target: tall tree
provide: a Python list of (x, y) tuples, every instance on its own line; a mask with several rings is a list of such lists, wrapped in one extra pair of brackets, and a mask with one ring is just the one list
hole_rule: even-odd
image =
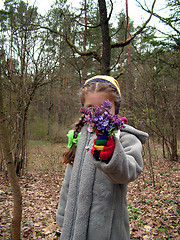
[[(84, 16), (85, 22), (84, 37), (83, 50), (85, 53), (86, 49), (87, 35), (87, 1), (85, 0), (84, 2), (84, 6), (85, 18)], [(86, 80), (87, 80), (87, 73), (86, 60), (86, 56), (84, 56), (84, 60), (83, 75), (83, 79)]]
[(53, 68), (56, 68), (57, 63), (53, 57), (53, 52), (48, 51), (48, 41), (49, 33), (41, 31), (36, 27), (39, 23), (39, 17), (36, 8), (30, 6), (26, 3), (22, 1), (5, 1), (5, 10), (3, 13), (6, 18), (2, 19), (2, 23), (8, 27), (4, 30), (11, 35), (10, 47), (9, 48), (8, 41), (4, 43), (6, 49), (10, 48), (11, 51), (10, 60), (7, 58), (8, 68), (6, 65), (2, 65), (2, 74), (3, 84), (7, 84), (10, 95), (9, 107), (8, 112), (10, 120), (9, 122), (11, 127), (11, 142), (13, 150), (14, 161), (16, 165), (16, 170), (19, 175), (23, 169), (26, 159), (26, 127), (28, 110), (37, 89), (41, 86), (50, 82), (48, 76), (50, 72), (53, 72)]
[(110, 38), (109, 27), (106, 4), (105, 0), (98, 0), (100, 16), (100, 21), (102, 37), (102, 50), (101, 67), (101, 74), (106, 75), (110, 75), (110, 69), (111, 51)]
[(86, 52), (79, 50), (79, 48), (70, 40), (70, 36), (66, 35), (66, 40), (70, 47), (74, 49), (79, 55), (84, 56), (91, 56), (97, 60), (100, 64), (100, 69), (101, 74), (105, 74), (109, 76), (111, 67), (110, 68), (111, 60), (111, 50), (115, 48), (119, 48), (123, 47), (127, 45), (139, 34), (140, 34), (150, 20), (152, 16), (154, 7), (156, 0), (153, 2), (151, 11), (150, 16), (147, 21), (143, 24), (143, 26), (136, 31), (132, 36), (125, 40), (126, 41), (113, 43), (112, 44), (110, 34), (109, 23), (111, 16), (111, 15), (113, 8), (113, 3), (111, 0), (111, 9), (108, 17), (107, 14), (107, 10), (106, 1), (104, 0), (98, 1), (99, 10), (100, 22), (99, 27), (100, 25), (102, 38), (101, 40), (102, 42), (102, 56), (99, 52), (98, 49), (88, 50)]
[(17, 176), (16, 175), (16, 170), (14, 164), (13, 159), (10, 142), (7, 125), (6, 124), (6, 117), (4, 113), (3, 95), (2, 91), (2, 87), (1, 70), (2, 66), (0, 64), (0, 138), (3, 152), (6, 163), (7, 168), (8, 176), (12, 189), (14, 202), (13, 211), (13, 215), (11, 227), (11, 239), (14, 240), (19, 240), (20, 238), (21, 227), (22, 211), (22, 197), (20, 188)]
[[(128, 59), (128, 77), (127, 92), (128, 90), (127, 94), (128, 98), (127, 100), (129, 105), (128, 104), (129, 110), (132, 110), (133, 104), (132, 89), (133, 89), (132, 84), (133, 86), (132, 81), (133, 83), (132, 77), (131, 60), (131, 50), (130, 43), (127, 47)], [(130, 33), (129, 18), (128, 1), (129, 0), (126, 0), (126, 23), (127, 39), (131, 38), (130, 37)]]
[[(179, 43), (180, 35), (179, 27), (180, 25), (180, 21), (178, 17), (180, 11), (179, 8), (179, 1), (173, 0), (174, 1), (166, 0), (166, 7), (169, 11), (167, 16), (162, 16), (154, 11), (153, 15), (157, 18), (166, 26), (166, 30), (155, 28), (149, 28), (153, 33), (150, 38), (146, 36), (146, 45), (149, 39), (150, 48), (144, 55), (148, 61), (151, 74), (151, 82), (149, 87), (152, 89), (152, 94), (153, 98), (147, 103), (148, 109), (148, 113), (152, 121), (153, 118), (152, 126), (153, 125), (153, 130), (162, 140), (164, 152), (165, 157), (165, 145), (169, 156), (170, 160), (178, 160), (178, 140), (179, 120), (178, 113), (180, 108), (178, 95), (179, 87), (178, 74), (179, 76), (179, 61), (180, 41)], [(149, 9), (148, 9), (141, 5), (141, 6), (145, 11), (149, 12)], [(161, 33), (161, 37), (159, 37), (159, 33)]]
[(179, 121), (178, 115), (180, 106), (179, 101), (179, 51), (178, 45), (175, 45), (173, 39), (170, 41), (165, 38), (163, 39), (159, 39), (159, 35), (156, 35), (156, 29), (147, 28), (141, 36), (141, 42), (136, 46), (138, 54), (136, 57), (136, 67), (136, 75), (135, 73), (136, 82), (135, 107), (133, 114), (139, 119), (140, 112), (142, 117), (144, 125), (146, 125), (150, 133), (162, 142), (163, 155), (169, 159), (177, 161), (178, 159), (178, 153)]

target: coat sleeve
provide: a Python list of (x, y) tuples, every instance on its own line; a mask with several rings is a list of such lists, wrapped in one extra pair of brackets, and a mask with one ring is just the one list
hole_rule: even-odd
[(125, 132), (121, 132), (121, 135), (120, 140), (115, 137), (114, 139), (115, 143), (115, 147), (114, 152), (111, 159), (107, 165), (105, 162), (96, 161), (94, 157), (93, 156), (93, 161), (96, 167), (102, 171), (104, 172), (104, 173), (112, 183), (117, 184), (126, 184), (136, 179), (139, 175), (143, 169), (143, 163), (141, 151), (142, 151), (142, 146), (141, 142), (135, 135)]
[(65, 172), (65, 176), (64, 179), (60, 193), (59, 204), (58, 202), (58, 207), (56, 215), (56, 222), (58, 225), (58, 226), (62, 227), (63, 225), (65, 209), (66, 205), (68, 192), (70, 179), (71, 177), (72, 166), (69, 164), (68, 164)]

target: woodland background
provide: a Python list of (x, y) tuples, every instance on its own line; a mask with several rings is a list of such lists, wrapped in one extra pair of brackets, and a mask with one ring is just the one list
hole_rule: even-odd
[[(32, 142), (42, 141), (51, 144), (58, 144), (60, 149), (67, 140), (66, 134), (80, 115), (79, 89), (87, 78), (101, 73), (110, 74), (118, 80), (122, 95), (121, 116), (126, 116), (129, 124), (149, 133), (150, 139), (144, 151), (145, 159), (148, 159), (148, 181), (151, 186), (156, 187), (156, 175), (154, 169), (154, 160), (159, 158), (162, 166), (162, 161), (177, 172), (178, 168), (179, 112), (180, 105), (179, 90), (180, 55), (179, 24), (180, 4), (179, 0), (166, 0), (166, 7), (169, 11), (169, 17), (161, 16), (145, 4), (141, 5), (141, 11), (145, 11), (154, 16), (167, 27), (158, 29), (150, 23), (136, 27), (128, 16), (128, 12), (121, 11), (122, 1), (119, 5), (119, 13), (116, 17), (116, 21), (111, 21), (111, 14), (113, 10), (113, 1), (97, 1), (105, 5), (101, 6), (95, 1), (82, 1), (79, 9), (70, 8), (65, 0), (57, 0), (46, 14), (40, 14), (37, 8), (23, 1), (5, 0), (4, 8), (0, 10), (0, 25), (1, 29), (0, 42), (0, 75), (2, 104), (0, 109), (2, 116), (0, 140), (3, 134), (4, 125), (7, 129), (8, 141), (17, 176), (23, 179), (30, 170), (28, 166), (38, 164), (32, 160), (31, 155), (34, 150)], [(3, 174), (6, 170), (3, 140), (0, 144), (0, 170)], [(104, 22), (101, 13), (102, 7), (107, 8), (107, 17)], [(4, 178), (2, 173), (2, 189), (7, 190)], [(174, 204), (177, 208), (174, 212), (176, 217), (179, 213), (177, 200)], [(108, 32), (102, 29), (104, 23), (108, 23)], [(109, 55), (105, 57), (104, 50), (110, 47)], [(108, 67), (102, 65), (104, 58), (108, 63)], [(38, 168), (34, 167), (33, 171), (36, 175)], [(63, 175), (63, 166), (58, 173)], [(59, 166), (62, 166), (62, 156), (60, 159)], [(126, 5), (128, 10), (128, 1), (125, 0)], [(42, 160), (48, 162), (48, 157)], [(110, 44), (105, 47), (106, 41)], [(176, 190), (172, 198), (177, 194)]]

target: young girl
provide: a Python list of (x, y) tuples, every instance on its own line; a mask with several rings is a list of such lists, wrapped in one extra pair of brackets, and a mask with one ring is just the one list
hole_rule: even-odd
[[(127, 125), (119, 132), (119, 136), (115, 136), (107, 140), (107, 146), (99, 150), (96, 145), (96, 140), (100, 137), (90, 131), (88, 126), (84, 122), (82, 117), (76, 125), (72, 140), (72, 146), (65, 155), (65, 162), (67, 165), (64, 181), (61, 189), (57, 215), (56, 214), (57, 223), (62, 229), (61, 240), (126, 240), (130, 239), (129, 224), (129, 220), (126, 200), (127, 188), (127, 184), (137, 178), (141, 172), (143, 167), (143, 162), (141, 154), (142, 144), (146, 142), (148, 134)], [(88, 107), (97, 105), (101, 106), (103, 102), (108, 100), (112, 103), (111, 114), (118, 114), (121, 100), (120, 89), (116, 80), (109, 76), (100, 75), (87, 80), (81, 90), (81, 101), (83, 106)], [(87, 150), (89, 147), (90, 151)]]

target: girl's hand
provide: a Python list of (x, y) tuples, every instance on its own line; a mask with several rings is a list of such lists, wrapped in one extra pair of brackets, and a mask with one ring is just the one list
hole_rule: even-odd
[[(113, 153), (115, 145), (114, 141), (112, 137), (108, 137), (108, 135), (101, 135), (97, 135), (97, 137), (98, 138), (94, 139), (94, 144), (92, 150), (91, 148), (91, 152), (98, 161), (101, 160), (108, 162), (110, 159)], [(96, 133), (98, 134), (98, 132)]]

